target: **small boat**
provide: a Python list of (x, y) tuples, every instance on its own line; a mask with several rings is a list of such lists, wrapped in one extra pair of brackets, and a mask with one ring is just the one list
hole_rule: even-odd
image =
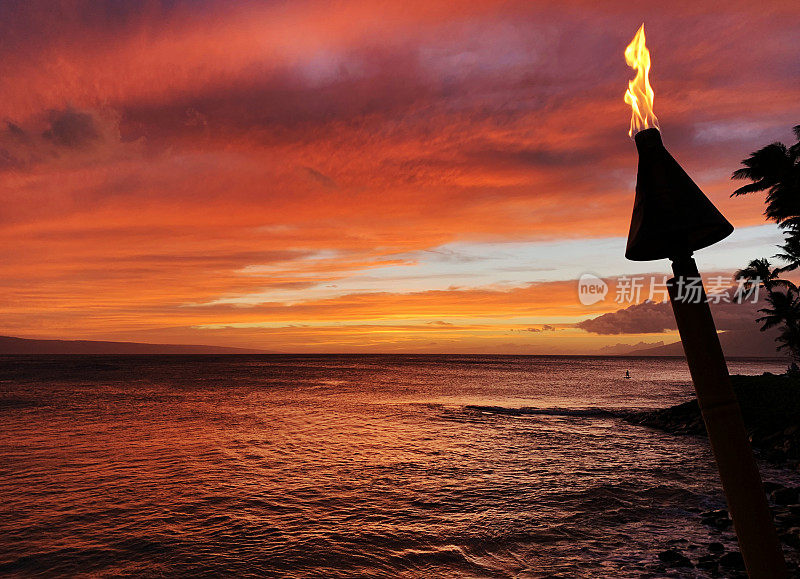
[(630, 379), (631, 377), (629, 370), (626, 370), (624, 378), (626, 379)]

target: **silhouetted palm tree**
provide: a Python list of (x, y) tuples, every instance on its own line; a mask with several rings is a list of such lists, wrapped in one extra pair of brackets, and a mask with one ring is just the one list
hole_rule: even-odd
[(788, 349), (795, 361), (800, 361), (800, 326), (797, 324), (787, 324), (782, 328), (779, 336), (776, 340), (779, 344), (777, 348), (779, 350)]
[(767, 257), (750, 261), (747, 267), (736, 272), (735, 277), (738, 279), (745, 279), (744, 289), (750, 290), (754, 285), (758, 284), (770, 293), (777, 287), (782, 287), (792, 289), (796, 289), (794, 285), (790, 281), (779, 278), (781, 272), (781, 268), (773, 268)]
[(799, 142), (791, 146), (776, 142), (752, 153), (750, 157), (742, 161), (744, 168), (734, 171), (732, 179), (750, 180), (752, 182), (737, 189), (731, 196), (737, 196), (755, 192), (767, 191), (765, 215), (780, 224), (792, 218), (800, 217), (800, 124), (792, 129)]
[(758, 310), (765, 315), (755, 320), (762, 324), (761, 332), (774, 327), (782, 326), (777, 342), (779, 343), (777, 350), (788, 349), (795, 360), (800, 360), (800, 295), (795, 289), (788, 289), (784, 291), (775, 291), (767, 295), (766, 300), (771, 306)]
[(785, 239), (785, 243), (778, 248), (783, 251), (773, 256), (783, 261), (787, 262), (787, 265), (776, 269), (776, 272), (780, 274), (788, 271), (792, 271), (800, 267), (800, 235), (790, 235)]
[(800, 294), (794, 284), (779, 277), (783, 273), (800, 268), (800, 124), (792, 129), (799, 142), (789, 146), (778, 142), (770, 144), (755, 152), (748, 158), (742, 161), (744, 167), (734, 172), (731, 178), (752, 181), (733, 192), (732, 197), (755, 192), (767, 191), (765, 215), (785, 230), (784, 244), (780, 246), (781, 252), (773, 256), (786, 262), (786, 266), (773, 268), (766, 258), (751, 261), (747, 267), (737, 272), (736, 277), (746, 279), (741, 291), (751, 291), (757, 283), (767, 291), (766, 301), (772, 306), (758, 311), (765, 315), (756, 320), (762, 324), (761, 331), (781, 325), (778, 350), (788, 348), (795, 360), (800, 361)]
[(797, 234), (800, 230), (800, 216), (788, 218), (782, 221), (778, 224), (780, 228), (787, 230), (791, 235)]
[(755, 320), (762, 324), (761, 330), (763, 331), (777, 326), (781, 324), (792, 324), (796, 326), (800, 319), (800, 297), (795, 289), (787, 289), (784, 291), (773, 291), (767, 295), (766, 300), (771, 307), (764, 308), (757, 310), (765, 315)]

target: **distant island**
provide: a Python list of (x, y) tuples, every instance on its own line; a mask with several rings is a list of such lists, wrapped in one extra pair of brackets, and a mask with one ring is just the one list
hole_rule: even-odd
[[(776, 350), (775, 339), (777, 332), (773, 330), (762, 332), (755, 330), (730, 330), (719, 334), (720, 342), (725, 356), (731, 358), (741, 357), (764, 358), (784, 358), (788, 360), (790, 357), (786, 352)], [(602, 355), (655, 357), (660, 356), (684, 356), (682, 343), (678, 341), (667, 344), (660, 343), (648, 344), (641, 342), (635, 345), (618, 344), (604, 348), (598, 353)]]
[(80, 340), (30, 339), (4, 336), (0, 336), (0, 355), (59, 355), (74, 354), (101, 355), (158, 354), (268, 354), (273, 352), (263, 350), (216, 346), (196, 345), (180, 345), (127, 342), (97, 341)]

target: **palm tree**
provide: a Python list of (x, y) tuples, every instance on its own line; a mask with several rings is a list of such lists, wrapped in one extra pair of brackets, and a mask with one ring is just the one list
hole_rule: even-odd
[(790, 217), (786, 219), (779, 223), (779, 227), (788, 231), (790, 235), (796, 235), (800, 230), (800, 216), (796, 217)]
[(787, 328), (792, 326), (797, 327), (800, 320), (800, 296), (795, 289), (788, 288), (784, 291), (773, 291), (767, 295), (766, 300), (771, 307), (764, 308), (757, 310), (765, 315), (755, 320), (762, 324), (761, 331), (775, 327), (781, 324), (786, 324)]
[(750, 157), (741, 162), (745, 167), (734, 172), (731, 178), (750, 181), (752, 182), (737, 189), (731, 196), (737, 196), (756, 192), (767, 191), (765, 215), (780, 224), (790, 219), (800, 217), (800, 124), (792, 129), (799, 142), (791, 146), (776, 142), (752, 153)]
[(773, 268), (767, 257), (750, 261), (746, 268), (737, 271), (735, 275), (735, 279), (744, 279), (743, 290), (750, 291), (757, 284), (764, 288), (770, 294), (778, 287), (792, 289), (796, 289), (792, 282), (780, 278), (781, 268)]
[(792, 128), (798, 142), (790, 146), (775, 142), (751, 154), (749, 158), (742, 161), (744, 167), (734, 172), (732, 178), (751, 182), (735, 190), (731, 197), (757, 192), (767, 191), (765, 217), (774, 221), (786, 232), (784, 244), (778, 247), (782, 251), (774, 256), (787, 264), (782, 267), (773, 268), (768, 259), (764, 258), (751, 261), (748, 266), (736, 273), (737, 278), (744, 278), (745, 282), (741, 287), (741, 292), (750, 291), (758, 284), (767, 290), (766, 301), (772, 306), (758, 310), (765, 315), (756, 320), (762, 324), (761, 331), (781, 325), (778, 350), (788, 348), (795, 360), (800, 361), (800, 293), (794, 284), (779, 277), (783, 273), (800, 268), (800, 124)]
[(788, 324), (783, 327), (780, 334), (776, 340), (779, 344), (777, 348), (779, 350), (788, 349), (795, 361), (800, 361), (800, 326), (796, 324)]
[(788, 349), (794, 361), (800, 361), (800, 295), (797, 290), (789, 288), (784, 291), (776, 291), (769, 293), (765, 300), (772, 306), (757, 310), (765, 315), (755, 320), (762, 324), (761, 332), (777, 326), (782, 325), (780, 333), (777, 339), (778, 345), (777, 350)]
[(774, 270), (779, 274), (797, 269), (800, 265), (800, 234), (794, 230), (790, 235), (787, 236), (783, 245), (779, 246), (782, 252), (772, 256), (788, 263), (787, 265)]

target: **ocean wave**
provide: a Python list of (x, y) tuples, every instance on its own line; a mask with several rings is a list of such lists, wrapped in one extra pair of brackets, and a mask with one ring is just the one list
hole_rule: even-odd
[(585, 417), (608, 418), (625, 418), (632, 414), (630, 410), (602, 408), (565, 408), (551, 407), (547, 408), (525, 407), (516, 408), (512, 407), (473, 405), (467, 405), (463, 407), (465, 411), (477, 412), (487, 414), (499, 414), (515, 416), (540, 415), (549, 416), (564, 416)]
[(26, 360), (15, 381), (0, 384), (3, 427), (0, 431), (0, 576), (101, 576), (438, 577), (660, 577), (656, 554), (677, 537), (694, 546), (722, 540), (720, 531), (703, 525), (698, 513), (725, 506), (707, 441), (673, 436), (618, 420), (636, 409), (685, 399), (689, 388), (672, 388), (666, 381), (686, 370), (676, 362), (655, 361), (639, 364), (636, 374), (667, 377), (645, 385), (620, 379), (625, 367), (610, 359), (605, 370), (578, 360), (559, 361), (560, 382), (553, 384), (551, 362), (500, 360), (483, 368), (450, 359), (439, 367), (405, 358), (391, 364), (375, 358), (316, 358), (314, 363), (273, 358), (203, 362), (181, 358), (121, 360), (116, 371), (89, 360), (52, 363)]
[(35, 399), (16, 396), (2, 396), (0, 399), (0, 410), (22, 408), (26, 408), (38, 406), (39, 402)]

